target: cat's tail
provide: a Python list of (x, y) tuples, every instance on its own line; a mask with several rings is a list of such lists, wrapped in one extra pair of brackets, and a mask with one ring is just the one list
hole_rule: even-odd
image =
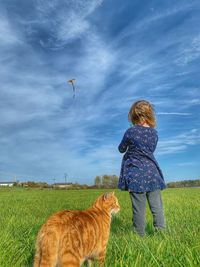
[(44, 225), (40, 231), (37, 238), (36, 245), (36, 250), (33, 267), (51, 267), (56, 266), (58, 257), (58, 247), (59, 239), (57, 233), (53, 229), (47, 230), (45, 226)]
[(41, 258), (42, 258), (41, 242), (41, 233), (39, 232), (36, 243), (36, 250), (35, 254), (33, 267), (40, 267)]
[(41, 255), (40, 251), (41, 252), (38, 248), (38, 250), (36, 252), (34, 259), (34, 263), (33, 267), (40, 267)]

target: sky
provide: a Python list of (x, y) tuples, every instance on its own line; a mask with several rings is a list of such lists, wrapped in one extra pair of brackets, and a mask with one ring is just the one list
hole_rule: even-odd
[[(125, 130), (131, 126), (126, 117), (133, 102), (142, 99), (150, 101), (154, 106), (157, 117), (157, 128), (159, 140), (155, 155), (164, 174), (166, 182), (187, 179), (196, 179), (200, 177), (200, 73), (200, 4), (199, 0), (156, 1), (134, 0), (18, 0), (0, 0), (0, 7), (0, 152), (0, 181), (16, 179), (22, 181), (28, 180), (52, 182), (63, 182), (65, 173), (68, 182), (75, 182), (92, 184), (96, 175), (111, 174), (119, 175), (122, 156), (117, 149)], [(76, 95), (74, 99), (72, 89), (66, 81), (76, 78)]]

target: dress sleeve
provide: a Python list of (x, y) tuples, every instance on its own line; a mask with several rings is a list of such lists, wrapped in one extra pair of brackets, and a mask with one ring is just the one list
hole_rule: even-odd
[(129, 137), (128, 130), (127, 130), (124, 135), (122, 140), (118, 147), (119, 152), (122, 153), (126, 152), (127, 148), (129, 144)]
[(152, 149), (153, 151), (151, 152), (154, 152), (157, 146), (158, 140), (158, 136), (156, 132), (155, 138), (155, 142), (154, 140)]

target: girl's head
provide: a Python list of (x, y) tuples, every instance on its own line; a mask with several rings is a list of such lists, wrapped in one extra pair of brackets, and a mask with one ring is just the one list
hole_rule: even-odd
[(154, 128), (156, 127), (156, 120), (154, 110), (152, 106), (149, 102), (144, 100), (141, 100), (134, 103), (133, 104), (130, 109), (128, 116), (129, 121), (133, 123), (134, 124), (138, 124), (142, 125), (146, 123), (147, 124), (151, 127)]

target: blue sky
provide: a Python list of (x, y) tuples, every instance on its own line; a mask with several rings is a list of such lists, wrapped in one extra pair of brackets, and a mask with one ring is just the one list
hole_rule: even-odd
[[(64, 173), (68, 173), (68, 182), (92, 183), (96, 175), (111, 174), (119, 174), (121, 158), (117, 148), (124, 132), (129, 126), (127, 119), (128, 110), (133, 102), (140, 99), (145, 99), (153, 103), (157, 114), (159, 141), (156, 153), (156, 157), (164, 173), (166, 181), (200, 178), (200, 119), (200, 77), (199, 73), (200, 63), (200, 1), (189, 1), (99, 0), (20, 0), (1, 0), (0, 5), (0, 115), (0, 180), (11, 180), (15, 176), (20, 180), (42, 180), (52, 182), (55, 177), (57, 182), (63, 181)], [(76, 96), (74, 100), (72, 90), (66, 80), (76, 78)]]

